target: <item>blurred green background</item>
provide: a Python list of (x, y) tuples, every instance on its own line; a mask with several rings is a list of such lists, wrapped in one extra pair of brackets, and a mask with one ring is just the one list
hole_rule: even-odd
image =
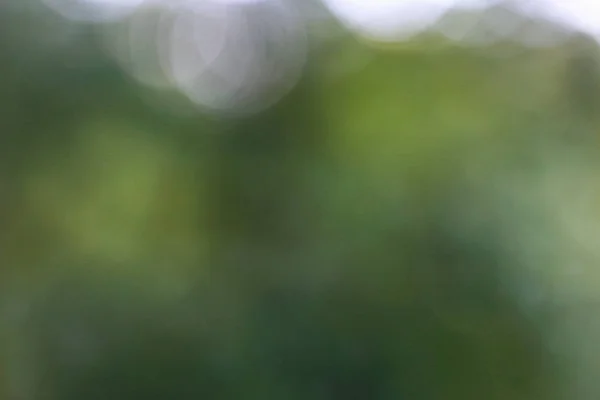
[[(70, 21), (37, 0), (2, 1), (0, 9), (0, 400), (300, 399), (503, 400), (598, 399), (600, 354), (596, 341), (599, 333), (600, 197), (598, 151), (600, 84), (598, 46), (593, 37), (546, 20), (521, 16), (508, 3), (473, 11), (451, 8), (437, 23), (409, 36), (384, 40), (356, 34), (317, 3), (237, 4), (178, 14), (174, 4), (155, 2), (115, 19), (105, 20)], [(462, 26), (473, 21), (473, 41), (444, 35), (441, 26)], [(220, 51), (210, 47), (243, 19), (246, 34), (228, 34)], [(484, 27), (519, 27), (491, 38)], [(170, 28), (172, 42), (153, 50)], [(280, 14), (295, 17), (293, 29)]]

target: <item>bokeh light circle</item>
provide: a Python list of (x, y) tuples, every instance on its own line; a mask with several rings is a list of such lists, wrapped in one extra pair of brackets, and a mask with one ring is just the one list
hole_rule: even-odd
[(190, 100), (208, 111), (232, 114), (246, 114), (259, 112), (275, 103), (291, 89), (301, 76), (306, 56), (306, 33), (299, 17), (287, 3), (276, 1), (263, 1), (235, 5), (219, 2), (204, 2), (181, 13), (175, 22), (171, 33), (168, 57), (164, 58), (164, 66), (172, 81)]
[(118, 24), (112, 24), (104, 29), (104, 42), (110, 56), (114, 58), (121, 67), (138, 81), (147, 86), (164, 89), (174, 89), (182, 94), (198, 107), (208, 112), (232, 115), (245, 115), (259, 112), (273, 105), (293, 88), (302, 75), (307, 55), (307, 32), (301, 16), (288, 2), (272, 0), (220, 0), (192, 0), (164, 1), (156, 0), (151, 4), (140, 8), (135, 14)]
[(454, 4), (454, 0), (322, 0), (336, 18), (340, 20), (346, 27), (358, 35), (383, 41), (402, 39), (420, 32), (431, 25), (446, 11)]
[(173, 14), (167, 10), (160, 7), (144, 7), (125, 20), (118, 24), (113, 24), (103, 30), (103, 41), (109, 56), (115, 59), (121, 68), (137, 81), (142, 84), (150, 87), (162, 89), (171, 87), (171, 83), (163, 70), (161, 62), (166, 46), (166, 38), (172, 26)]

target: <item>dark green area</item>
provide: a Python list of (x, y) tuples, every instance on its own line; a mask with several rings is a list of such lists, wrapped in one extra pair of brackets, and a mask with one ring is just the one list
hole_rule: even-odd
[[(328, 49), (312, 52), (303, 81), (275, 107), (256, 116), (232, 120), (196, 113), (180, 116), (150, 105), (147, 100), (167, 96), (136, 85), (100, 52), (92, 28), (66, 25), (61, 29), (81, 29), (78, 41), (56, 52), (38, 41), (61, 22), (32, 10), (6, 11), (0, 18), (0, 245), (0, 301), (8, 311), (1, 323), (0, 399), (112, 400), (127, 399), (276, 399), (547, 400), (561, 397), (566, 378), (562, 356), (550, 350), (557, 314), (551, 300), (529, 304), (522, 298), (552, 289), (541, 265), (549, 264), (565, 239), (553, 224), (554, 218), (528, 191), (515, 189), (518, 182), (538, 182), (548, 164), (581, 162), (588, 171), (593, 167), (599, 102), (596, 50), (582, 37), (552, 48), (534, 50), (512, 42), (476, 49), (427, 35), (397, 46), (370, 47), (348, 38)], [(334, 79), (331, 74), (341, 62), (368, 57), (365, 68)], [(16, 397), (24, 389), (31, 397)]]

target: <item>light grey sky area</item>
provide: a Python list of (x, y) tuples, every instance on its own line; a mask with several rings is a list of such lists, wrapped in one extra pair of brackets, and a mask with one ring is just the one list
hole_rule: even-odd
[[(321, 0), (341, 22), (356, 32), (383, 39), (392, 34), (399, 35), (420, 31), (433, 23), (450, 8), (483, 8), (502, 0)], [(514, 7), (530, 15), (549, 19), (596, 36), (600, 36), (600, 3), (596, 0), (514, 0)], [(87, 20), (91, 22), (116, 19), (130, 12), (145, 3), (168, 2), (164, 0), (42, 0), (51, 8), (70, 19)], [(234, 4), (258, 2), (274, 2), (278, 0), (174, 0), (167, 3), (211, 3)]]

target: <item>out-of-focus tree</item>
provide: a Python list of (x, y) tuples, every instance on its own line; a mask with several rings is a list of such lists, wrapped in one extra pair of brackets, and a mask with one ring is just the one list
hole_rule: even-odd
[[(0, 314), (3, 376), (0, 397), (38, 399), (290, 398), (341, 399), (563, 399), (573, 383), (564, 367), (584, 364), (563, 355), (569, 329), (558, 330), (561, 314), (552, 300), (563, 299), (578, 282), (561, 278), (566, 265), (588, 255), (569, 239), (573, 207), (567, 203), (593, 176), (595, 149), (567, 145), (563, 140), (571, 130), (596, 129), (593, 54), (590, 47), (579, 61), (572, 56), (573, 41), (537, 50), (509, 39), (474, 48), (430, 32), (400, 43), (384, 44), (348, 36), (309, 35), (308, 59), (299, 82), (278, 103), (256, 115), (235, 117), (196, 110), (174, 92), (143, 88), (108, 58), (98, 39), (99, 27), (64, 22), (30, 2), (0, 14), (0, 51), (9, 61), (0, 65), (0, 104), (7, 110), (0, 133), (0, 216)], [(588, 173), (578, 186), (564, 183), (579, 169)]]

